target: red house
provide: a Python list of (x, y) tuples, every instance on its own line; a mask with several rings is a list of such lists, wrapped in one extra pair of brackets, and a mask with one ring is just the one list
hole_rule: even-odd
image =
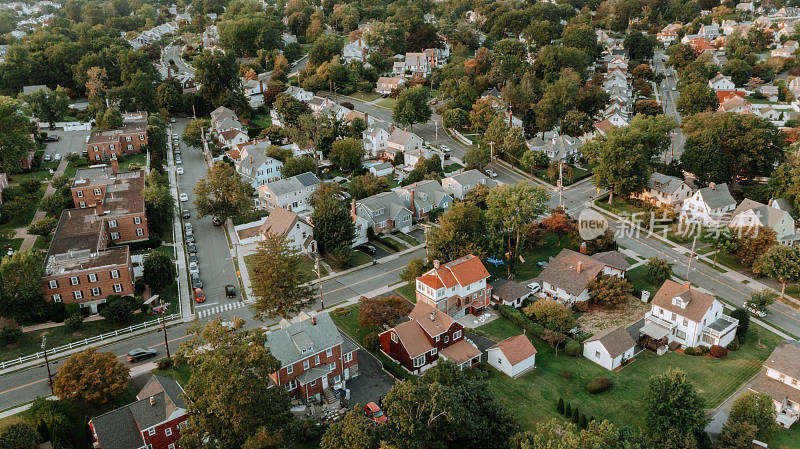
[(464, 338), (463, 326), (453, 318), (425, 303), (418, 302), (409, 315), (409, 320), (379, 334), (381, 349), (386, 355), (395, 360), (412, 374), (420, 374), (437, 363), (439, 358), (456, 363), (463, 371), (481, 362), (481, 352), (474, 343)]
[(188, 417), (186, 404), (182, 396), (183, 390), (176, 381), (154, 374), (137, 395), (137, 401), (91, 419), (88, 424), (92, 432), (95, 448), (104, 449), (175, 449), (182, 428)]
[(473, 255), (469, 255), (441, 265), (438, 260), (434, 260), (434, 267), (416, 279), (416, 297), (417, 303), (426, 303), (455, 318), (460, 318), (467, 314), (480, 315), (490, 303), (492, 286), (486, 282), (490, 275), (479, 258)]

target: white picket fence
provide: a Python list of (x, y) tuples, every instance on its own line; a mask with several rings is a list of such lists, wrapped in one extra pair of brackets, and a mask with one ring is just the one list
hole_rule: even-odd
[[(175, 319), (181, 318), (181, 314), (176, 313), (170, 315), (134, 325), (108, 333), (86, 338), (86, 339), (53, 348), (46, 349), (47, 355), (51, 357), (59, 353), (122, 335), (134, 332), (141, 329), (160, 326), (162, 321), (168, 322)], [(6, 361), (0, 363), (0, 369), (4, 369), (10, 367), (31, 361), (40, 359), (44, 357), (45, 353), (43, 351)]]

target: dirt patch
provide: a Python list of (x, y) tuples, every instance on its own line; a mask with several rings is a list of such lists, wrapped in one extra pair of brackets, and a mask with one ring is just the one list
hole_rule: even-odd
[(643, 318), (646, 312), (651, 308), (649, 304), (643, 303), (633, 296), (629, 296), (627, 301), (617, 305), (615, 307), (595, 308), (581, 315), (577, 320), (578, 325), (582, 328), (584, 332), (595, 333), (602, 330), (623, 325), (629, 325)]

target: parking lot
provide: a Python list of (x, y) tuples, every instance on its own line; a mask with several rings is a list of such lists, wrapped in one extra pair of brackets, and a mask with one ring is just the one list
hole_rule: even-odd
[(370, 402), (378, 402), (390, 389), (395, 384), (395, 379), (383, 370), (379, 361), (373, 356), (364, 350), (359, 348), (357, 354), (359, 374), (356, 378), (352, 379), (347, 382), (347, 388), (350, 389), (350, 397), (349, 402), (351, 406), (356, 403), (363, 404)]
[(60, 129), (51, 130), (46, 127), (42, 127), (42, 132), (46, 132), (48, 136), (60, 136), (59, 142), (50, 142), (46, 143), (45, 154), (54, 157), (55, 154), (59, 154), (63, 157), (70, 153), (75, 153), (80, 154), (86, 147), (86, 139), (89, 135), (91, 131), (64, 131)]

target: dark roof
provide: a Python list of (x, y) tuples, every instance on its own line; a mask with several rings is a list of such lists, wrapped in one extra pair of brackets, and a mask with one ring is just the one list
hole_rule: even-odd
[(511, 302), (515, 301), (531, 293), (527, 286), (513, 281), (503, 279), (499, 279), (492, 282), (492, 296), (495, 296), (501, 300)]
[(617, 251), (613, 250), (614, 251), (608, 251), (597, 253), (591, 256), (593, 258), (603, 263), (604, 265), (623, 270), (626, 270), (630, 268), (630, 263), (626, 259), (624, 255)]
[[(697, 323), (701, 322), (706, 313), (712, 306), (716, 299), (710, 295), (691, 288), (688, 284), (680, 284), (670, 280), (666, 280), (652, 299), (651, 304), (662, 308), (666, 310), (687, 318)], [(678, 305), (673, 304), (673, 298), (680, 297), (683, 301), (688, 303), (683, 308)]]
[(635, 342), (624, 326), (620, 326), (620, 327), (607, 329), (599, 332), (584, 342), (586, 343), (596, 341), (600, 342), (612, 358), (614, 358), (635, 346)]
[(554, 287), (562, 289), (568, 293), (576, 296), (581, 294), (588, 286), (591, 281), (603, 270), (604, 265), (601, 261), (596, 260), (589, 256), (567, 249), (563, 249), (549, 264), (540, 274), (536, 279), (542, 281), (547, 282)]

